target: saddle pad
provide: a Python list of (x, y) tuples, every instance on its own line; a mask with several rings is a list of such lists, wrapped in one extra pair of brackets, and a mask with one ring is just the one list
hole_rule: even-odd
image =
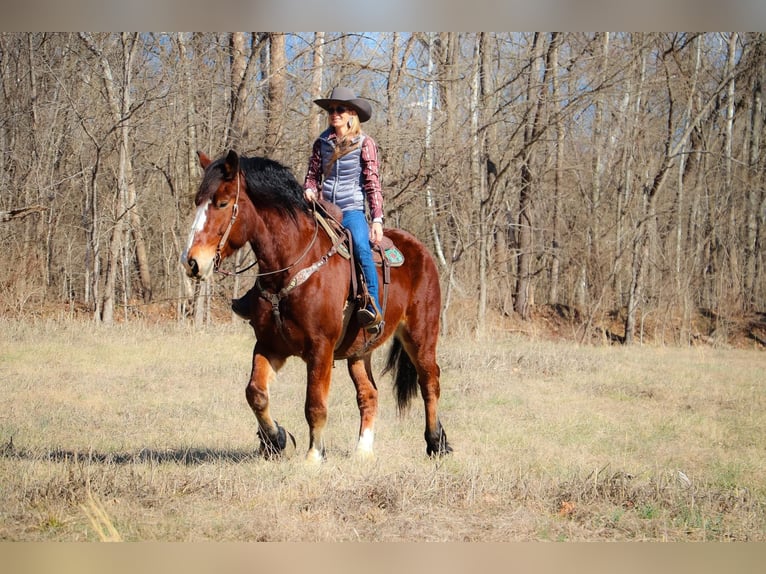
[(398, 267), (404, 264), (404, 256), (400, 250), (395, 246), (390, 238), (384, 237), (378, 248), (373, 247), (373, 259), (376, 265), (382, 265), (382, 261), (381, 252), (385, 255), (388, 265), (392, 267)]
[(398, 248), (394, 246), (384, 251), (386, 259), (391, 267), (398, 267), (404, 264), (404, 256)]

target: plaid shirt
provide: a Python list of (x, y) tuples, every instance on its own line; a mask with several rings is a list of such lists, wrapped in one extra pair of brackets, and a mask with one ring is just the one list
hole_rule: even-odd
[[(379, 174), (379, 163), (376, 143), (370, 136), (365, 134), (361, 150), (362, 174), (362, 189), (366, 196), (370, 212), (372, 218), (383, 218), (383, 199)], [(304, 183), (304, 189), (321, 190), (321, 185), (323, 174), (320, 139), (316, 139), (313, 145), (308, 168)], [(332, 140), (336, 139), (336, 135), (333, 133), (328, 137)]]

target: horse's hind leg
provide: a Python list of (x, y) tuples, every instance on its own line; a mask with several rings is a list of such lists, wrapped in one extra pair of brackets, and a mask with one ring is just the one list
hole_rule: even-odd
[(417, 356), (413, 361), (418, 374), (418, 382), (424, 402), (426, 423), (424, 436), (427, 444), (427, 452), (428, 456), (437, 455), (443, 455), (452, 452), (444, 430), (438, 416), (438, 403), (440, 395), (440, 370), (434, 356), (429, 356), (426, 360)]
[(274, 380), (276, 373), (285, 363), (285, 359), (268, 354), (256, 343), (253, 354), (252, 370), (250, 380), (246, 388), (246, 398), (258, 421), (258, 435), (260, 443), (259, 453), (266, 458), (270, 458), (281, 455), (288, 445), (289, 439), (295, 447), (295, 438), (276, 422), (271, 416), (269, 406), (269, 384)]
[(368, 456), (373, 454), (374, 424), (377, 412), (378, 398), (378, 391), (374, 381), (371, 365), (371, 358), (369, 354), (363, 358), (348, 359), (348, 372), (355, 386), (357, 395), (357, 402), (360, 414), (360, 427), (356, 453), (362, 456)]
[(425, 414), (425, 438), (427, 445), (427, 454), (431, 456), (451, 453), (452, 449), (447, 440), (447, 436), (438, 417), (438, 404), (440, 396), (440, 368), (436, 360), (436, 341), (428, 336), (419, 334), (415, 331), (409, 331), (401, 334), (401, 342), (417, 374), (417, 382), (424, 402)]

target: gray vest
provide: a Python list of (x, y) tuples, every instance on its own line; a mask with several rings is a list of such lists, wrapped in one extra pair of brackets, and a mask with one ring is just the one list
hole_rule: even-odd
[(322, 194), (323, 199), (334, 203), (343, 211), (359, 210), (364, 211), (365, 206), (362, 184), (361, 146), (365, 135), (358, 136), (358, 145), (354, 150), (337, 159), (330, 169), (328, 165), (335, 149), (334, 140), (329, 140), (330, 130), (328, 129), (319, 136), (321, 147), (322, 167), (323, 171)]

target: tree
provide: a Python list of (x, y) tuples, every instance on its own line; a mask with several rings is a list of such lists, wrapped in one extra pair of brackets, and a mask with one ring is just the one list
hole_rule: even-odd
[[(121, 249), (128, 249), (127, 244), (122, 244), (127, 237), (126, 216), (131, 224), (130, 230), (135, 243), (136, 262), (140, 276), (144, 302), (149, 302), (151, 298), (151, 277), (141, 223), (137, 205), (137, 194), (133, 171), (130, 134), (131, 118), (134, 112), (131, 91), (131, 83), (133, 62), (139, 46), (139, 34), (120, 34), (122, 74), (121, 83), (115, 79), (111, 64), (105, 53), (89, 33), (79, 33), (81, 40), (97, 59), (101, 69), (106, 95), (108, 109), (115, 129), (119, 135), (119, 167), (117, 177), (117, 197), (115, 205), (115, 220), (110, 243), (106, 282), (100, 317), (103, 322), (109, 324), (113, 319), (116, 290), (116, 281)], [(123, 265), (123, 293), (126, 300), (128, 296), (129, 280), (127, 276), (127, 265)]]
[(535, 33), (529, 56), (529, 72), (527, 76), (526, 107), (519, 179), (520, 190), (518, 207), (517, 238), (516, 242), (518, 249), (517, 280), (514, 295), (514, 310), (523, 319), (529, 319), (533, 303), (532, 282), (534, 274), (532, 264), (534, 259), (532, 199), (537, 183), (534, 167), (537, 140), (541, 131), (543, 98), (543, 88), (546, 82), (543, 76), (543, 55), (545, 47), (544, 34)]
[(764, 168), (761, 150), (764, 120), (763, 97), (763, 76), (766, 69), (766, 42), (763, 35), (758, 34), (749, 38), (753, 46), (751, 60), (748, 64), (749, 84), (748, 83), (749, 96), (745, 98), (749, 109), (749, 115), (747, 127), (747, 169), (745, 180), (747, 188), (746, 229), (744, 275), (743, 287), (746, 301), (745, 305), (748, 310), (756, 310), (759, 303), (755, 288), (761, 282), (763, 270), (762, 234), (766, 215), (766, 185), (764, 185)]
[(267, 156), (280, 156), (279, 150), (282, 144), (284, 125), (284, 113), (286, 94), (286, 76), (285, 72), (286, 64), (285, 41), (285, 34), (279, 33), (269, 33), (270, 53), (267, 95), (266, 104), (266, 113), (267, 119), (265, 133), (265, 141), (263, 153)]
[[(728, 88), (740, 72), (730, 58), (725, 76), (718, 83), (715, 89), (707, 96), (707, 100), (682, 132), (678, 128), (674, 111), (676, 97), (671, 88), (671, 76), (667, 60), (679, 49), (684, 49), (687, 43), (678, 48), (673, 37), (670, 45), (660, 52), (660, 64), (665, 74), (668, 104), (665, 136), (662, 148), (664, 153), (658, 157), (658, 168), (650, 175), (651, 179), (645, 182), (642, 190), (643, 194), (642, 210), (635, 229), (633, 245), (633, 261), (627, 315), (625, 325), (625, 344), (633, 343), (636, 324), (636, 312), (642, 301), (646, 269), (649, 259), (649, 254), (651, 223), (657, 219), (656, 208), (658, 193), (662, 190), (680, 151), (685, 145), (693, 129), (706, 116), (717, 102), (723, 90)], [(686, 115), (691, 115), (688, 108)]]

